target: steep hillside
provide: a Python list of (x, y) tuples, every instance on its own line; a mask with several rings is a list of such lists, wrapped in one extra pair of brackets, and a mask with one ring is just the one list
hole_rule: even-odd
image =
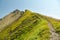
[[(0, 40), (60, 40), (60, 21), (53, 18), (48, 17), (37, 13), (32, 12), (28, 10), (23, 11), (25, 12), (17, 10), (15, 12), (14, 10), (12, 14), (11, 12), (8, 16), (4, 17), (6, 18), (1, 20), (0, 25), (0, 31), (1, 29), (0, 34)], [(10, 15), (14, 15), (16, 17), (11, 17)], [(2, 21), (4, 20), (4, 24), (2, 24)], [(6, 22), (7, 18), (9, 20)], [(5, 23), (9, 23), (7, 24), (9, 25), (5, 24)], [(9, 18), (9, 16), (10, 16), (10, 17)], [(10, 22), (8, 22), (8, 21), (9, 21)], [(4, 27), (4, 25), (5, 25), (5, 26)]]
[(16, 20), (22, 16), (23, 12), (22, 12), (17, 9), (15, 10), (8, 15), (4, 17), (1, 19), (0, 20), (1, 20), (0, 23), (0, 32), (5, 26), (9, 25)]

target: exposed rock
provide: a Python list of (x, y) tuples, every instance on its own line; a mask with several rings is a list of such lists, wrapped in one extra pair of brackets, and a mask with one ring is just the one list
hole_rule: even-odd
[(16, 10), (12, 12), (6, 16), (4, 18), (0, 19), (1, 20), (0, 23), (0, 31), (4, 29), (3, 28), (10, 24), (22, 16), (23, 12), (22, 12), (17, 9)]

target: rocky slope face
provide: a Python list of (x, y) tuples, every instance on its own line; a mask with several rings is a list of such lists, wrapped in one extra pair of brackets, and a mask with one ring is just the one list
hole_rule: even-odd
[(2, 19), (0, 22), (0, 31), (3, 29), (5, 29), (3, 28), (9, 25), (13, 22), (15, 21), (22, 16), (23, 12), (21, 12), (17, 9), (15, 10), (3, 18)]
[(28, 11), (30, 10), (25, 10), (24, 12), (22, 11), (16, 10), (12, 12), (11, 13), (0, 20), (0, 40), (60, 40), (60, 20), (55, 19), (50, 17), (45, 16), (34, 12)]

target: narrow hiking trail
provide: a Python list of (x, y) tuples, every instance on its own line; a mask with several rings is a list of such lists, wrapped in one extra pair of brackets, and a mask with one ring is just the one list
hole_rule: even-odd
[(60, 35), (56, 33), (56, 32), (53, 27), (53, 26), (49, 20), (47, 18), (48, 25), (50, 30), (51, 36), (50, 35), (50, 40), (60, 40)]

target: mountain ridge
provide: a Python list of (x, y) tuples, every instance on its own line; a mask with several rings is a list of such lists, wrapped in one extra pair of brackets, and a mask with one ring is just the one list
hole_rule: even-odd
[[(0, 22), (0, 30), (2, 31), (0, 32), (0, 40), (4, 40), (5, 39), (5, 40), (60, 40), (60, 20), (58, 20), (44, 15), (46, 15), (38, 14), (39, 13), (31, 12), (30, 10), (20, 11), (17, 9), (9, 14), (8, 16), (5, 17), (5, 20), (2, 19), (4, 22), (3, 22), (4, 24), (1, 25), (2, 22)], [(8, 17), (8, 21), (4, 21), (7, 20)], [(16, 17), (15, 15), (17, 15)], [(6, 22), (7, 24), (5, 24)], [(29, 36), (30, 34), (31, 36)], [(12, 14), (10, 15), (10, 14)], [(14, 14), (16, 14), (14, 15)], [(12, 15), (12, 17), (11, 16)], [(8, 21), (10, 21), (8, 22)], [(4, 26), (4, 25), (6, 25)], [(2, 30), (2, 29), (4, 29)], [(2, 35), (4, 35), (2, 36)], [(22, 35), (24, 35), (22, 36)], [(15, 17), (14, 17), (15, 16)], [(10, 17), (10, 18), (9, 17)], [(13, 20), (13, 21), (12, 21)], [(4, 22), (5, 22), (5, 23)], [(6, 26), (6, 27), (5, 27)]]

